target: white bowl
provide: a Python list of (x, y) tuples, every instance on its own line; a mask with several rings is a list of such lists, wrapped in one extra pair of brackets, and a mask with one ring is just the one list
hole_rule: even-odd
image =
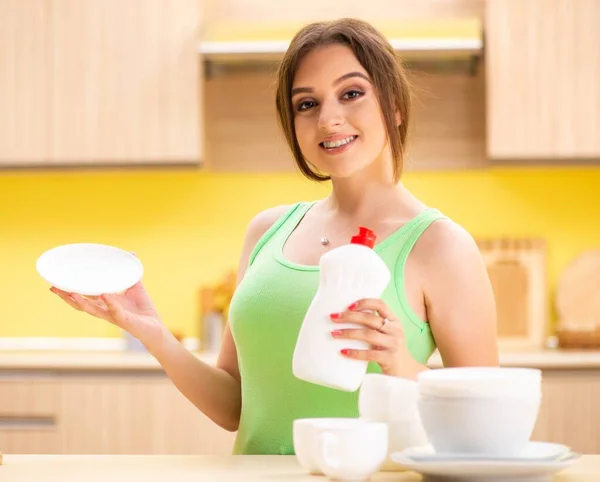
[(536, 423), (541, 401), (541, 396), (514, 396), (501, 398), (461, 398), (451, 399), (424, 396), (419, 399), (418, 406), (422, 422), (428, 438), (436, 453), (517, 456), (527, 446)]
[(535, 396), (541, 394), (541, 370), (525, 368), (499, 367), (459, 367), (455, 368), (445, 368), (432, 370), (418, 374), (419, 394), (435, 395), (443, 397), (490, 397), (494, 398), (505, 396), (522, 395)]
[(467, 387), (447, 387), (421, 386), (419, 390), (421, 396), (427, 396), (452, 399), (453, 398), (499, 398), (529, 396), (540, 396), (542, 392), (541, 384), (537, 385), (518, 384), (506, 385), (500, 384), (495, 386)]
[(517, 386), (505, 387), (497, 387), (494, 389), (487, 390), (471, 388), (457, 388), (453, 390), (449, 389), (445, 390), (430, 389), (430, 387), (420, 387), (419, 398), (443, 399), (445, 400), (486, 399), (496, 399), (530, 397), (542, 397), (542, 392), (541, 385), (537, 387), (526, 386), (522, 387)]

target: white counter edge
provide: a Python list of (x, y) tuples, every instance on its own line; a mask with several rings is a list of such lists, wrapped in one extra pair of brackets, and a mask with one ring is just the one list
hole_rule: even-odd
[[(77, 352), (84, 351), (119, 351), (126, 350), (128, 342), (126, 338), (114, 337), (75, 337), (71, 338), (59, 337), (0, 337), (0, 352), (5, 350), (12, 351), (73, 351)], [(181, 341), (187, 349), (194, 351), (199, 349), (200, 343), (197, 338), (186, 338)]]

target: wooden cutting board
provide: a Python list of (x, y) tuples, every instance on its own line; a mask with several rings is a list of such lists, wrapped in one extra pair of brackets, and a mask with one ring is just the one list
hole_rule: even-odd
[(543, 239), (533, 238), (500, 238), (496, 239), (478, 239), (477, 243), (485, 263), (493, 287), (496, 305), (500, 349), (538, 349), (544, 346), (547, 335), (547, 302), (546, 263), (546, 244)]
[(575, 258), (565, 269), (559, 279), (556, 294), (556, 307), (558, 314), (558, 328), (574, 331), (590, 331), (600, 328), (600, 249), (586, 251)]

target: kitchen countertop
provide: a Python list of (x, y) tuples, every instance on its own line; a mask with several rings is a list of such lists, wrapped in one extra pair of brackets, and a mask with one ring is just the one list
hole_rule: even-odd
[[(0, 479), (4, 482), (78, 482), (82, 481), (91, 482), (121, 481), (134, 482), (155, 482), (172, 480), (179, 482), (224, 482), (231, 481), (310, 482), (331, 480), (326, 477), (311, 476), (304, 473), (294, 456), (187, 456), (99, 455), (12, 455), (5, 455), (4, 465), (0, 466)], [(554, 482), (597, 482), (600, 478), (600, 455), (585, 455), (572, 466), (555, 475)], [(372, 477), (372, 481), (421, 481), (421, 476), (413, 472), (379, 472)]]
[[(156, 360), (146, 352), (114, 351), (35, 351), (6, 350), (0, 352), (0, 370), (67, 371), (160, 371), (161, 367)], [(501, 364), (505, 366), (517, 366), (547, 369), (589, 369), (600, 368), (600, 351), (579, 351), (539, 350), (537, 351), (518, 351), (501, 353)], [(210, 364), (216, 363), (217, 353), (195, 353), (198, 358)], [(429, 363), (429, 367), (441, 367), (440, 357), (435, 353), (431, 358)]]
[[(62, 351), (15, 351), (0, 351), (0, 370), (66, 371), (158, 371), (163, 370), (155, 358), (146, 352), (124, 351), (72, 351), (68, 350)], [(197, 358), (211, 364), (215, 364), (217, 359), (217, 353), (196, 353)]]
[[(540, 349), (536, 350), (524, 350), (500, 351), (500, 364), (503, 366), (524, 367), (546, 369), (589, 369), (600, 368), (600, 351), (571, 351), (556, 349)], [(433, 368), (442, 366), (441, 360), (437, 351), (430, 359), (428, 365)]]

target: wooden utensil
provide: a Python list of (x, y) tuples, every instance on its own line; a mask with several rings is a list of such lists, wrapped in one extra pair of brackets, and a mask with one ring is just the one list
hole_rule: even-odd
[(600, 348), (600, 248), (583, 252), (567, 265), (558, 282), (556, 294), (556, 307), (559, 319), (555, 330), (561, 347), (578, 349), (589, 348)]
[(543, 347), (547, 333), (546, 244), (543, 239), (533, 238), (499, 238), (495, 239), (478, 239), (477, 243), (487, 268), (494, 292), (497, 314), (499, 343), (502, 349), (538, 349)]

